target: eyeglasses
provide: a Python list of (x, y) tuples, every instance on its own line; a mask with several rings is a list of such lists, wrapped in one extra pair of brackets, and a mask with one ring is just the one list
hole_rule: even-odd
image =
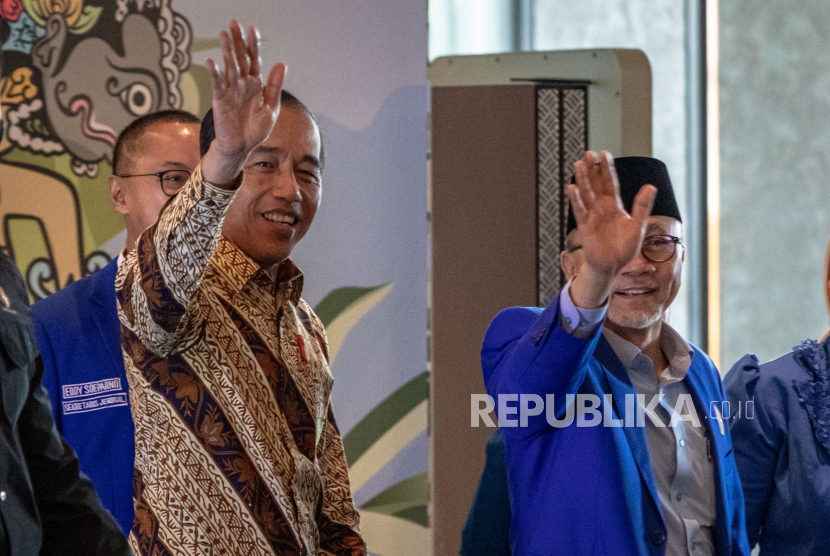
[[(675, 255), (677, 245), (682, 246), (681, 239), (675, 236), (665, 235), (655, 235), (644, 238), (641, 254), (649, 261), (656, 263), (660, 263), (668, 261)], [(574, 245), (567, 249), (567, 252), (571, 253), (582, 248), (582, 245)]]
[(162, 190), (166, 195), (171, 197), (178, 193), (191, 176), (190, 172), (183, 170), (169, 170), (160, 172), (148, 174), (134, 175), (116, 175), (116, 177), (124, 178), (143, 177), (153, 176), (158, 177)]

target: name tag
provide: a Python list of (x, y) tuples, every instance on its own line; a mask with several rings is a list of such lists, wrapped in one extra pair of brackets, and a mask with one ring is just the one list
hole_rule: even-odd
[(64, 415), (94, 411), (109, 408), (129, 405), (127, 394), (122, 387), (122, 382), (120, 378), (112, 378), (87, 383), (71, 384), (63, 385), (61, 390), (62, 396), (62, 411)]

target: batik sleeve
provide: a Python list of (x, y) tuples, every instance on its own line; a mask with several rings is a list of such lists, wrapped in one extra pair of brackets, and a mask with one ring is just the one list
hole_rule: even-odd
[(350, 487), (347, 463), (342, 441), (334, 416), (333, 408), (329, 405), (326, 423), (318, 450), (318, 459), (324, 483), (322, 507), (318, 515), (318, 525), (320, 536), (321, 555), (342, 556), (363, 556), (367, 554), (367, 549), (359, 531), (359, 516), (354, 507)]
[(164, 208), (157, 223), (141, 235), (134, 250), (127, 255), (116, 277), (116, 286), (120, 322), (150, 350), (161, 356), (166, 356), (175, 350), (198, 325), (198, 321), (189, 309), (220, 236), (224, 215), (235, 192), (221, 189), (203, 181), (199, 165), (187, 184)]

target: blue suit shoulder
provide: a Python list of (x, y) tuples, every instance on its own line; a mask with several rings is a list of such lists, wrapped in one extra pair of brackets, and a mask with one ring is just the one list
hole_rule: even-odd
[(34, 320), (43, 323), (54, 322), (58, 324), (65, 322), (65, 315), (70, 312), (80, 311), (84, 308), (78, 305), (81, 300), (90, 298), (96, 274), (90, 274), (83, 278), (73, 282), (45, 298), (36, 302), (32, 307), (32, 316)]
[(788, 397), (794, 380), (799, 381), (810, 379), (810, 375), (796, 360), (796, 353), (792, 351), (769, 362), (761, 363), (756, 355), (752, 353), (748, 353), (735, 363), (724, 378), (724, 383), (731, 399), (740, 399), (746, 396), (753, 396), (756, 392), (763, 397), (770, 399), (775, 398), (784, 399)]
[(488, 328), (484, 341), (484, 345), (490, 347), (498, 347), (503, 346), (514, 340), (525, 333), (533, 323), (537, 321), (544, 309), (536, 307), (520, 307), (516, 306), (501, 310), (494, 318)]

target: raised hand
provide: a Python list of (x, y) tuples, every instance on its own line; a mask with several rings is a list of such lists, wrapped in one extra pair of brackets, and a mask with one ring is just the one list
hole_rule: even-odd
[(206, 67), (210, 76), (213, 96), (213, 110), (216, 139), (202, 164), (203, 174), (206, 180), (218, 185), (227, 184), (237, 177), (246, 158), (252, 150), (269, 136), (276, 122), (280, 107), (280, 95), (286, 67), (281, 63), (275, 64), (269, 73), (266, 85), (262, 87), (261, 64), (259, 52), (259, 35), (255, 27), (248, 27), (246, 41), (238, 24), (235, 20), (230, 23), (230, 34), (224, 31), (220, 32), (224, 71), (219, 71), (211, 58), (206, 61)]
[(598, 158), (593, 151), (587, 151), (584, 160), (575, 162), (576, 184), (570, 184), (568, 191), (580, 235), (587, 276), (575, 281), (571, 289), (574, 300), (584, 308), (592, 308), (603, 302), (608, 296), (613, 280), (641, 249), (647, 219), (650, 214), (656, 194), (656, 188), (650, 185), (643, 186), (635, 197), (630, 216), (624, 209), (620, 195), (619, 184), (611, 155), (604, 150)]

